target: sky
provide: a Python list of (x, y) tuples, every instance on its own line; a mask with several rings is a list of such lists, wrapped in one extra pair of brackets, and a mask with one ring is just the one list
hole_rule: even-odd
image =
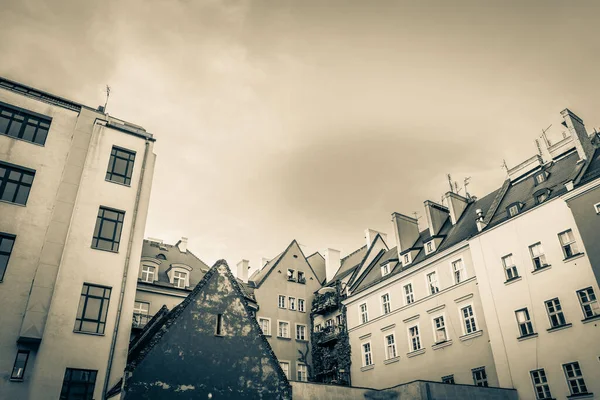
[(244, 257), (256, 269), (262, 257), (273, 258), (295, 238), (307, 255), (328, 248), (342, 250), (342, 256), (365, 244), (365, 228), (387, 232), (392, 240), (391, 213), (418, 214), (421, 229), (426, 228), (423, 201), (439, 201), (448, 188), (447, 173), (460, 184), (470, 176), (469, 193), (481, 197), (500, 186), (506, 174), (501, 166), (504, 159), (510, 168), (536, 153), (534, 141), (550, 125), (549, 136), (560, 137), (560, 111), (567, 107), (581, 117), (590, 131), (600, 127), (600, 74), (599, 3), (594, 1), (422, 1), (303, 0), (287, 1), (179, 0), (59, 1), (3, 0), (0, 15), (0, 75), (93, 107), (104, 104), (106, 84), (112, 88), (107, 110), (112, 115), (139, 125), (155, 135), (157, 160), (145, 235), (174, 244), (182, 235), (189, 238), (189, 249), (209, 265), (224, 257), (232, 268)]

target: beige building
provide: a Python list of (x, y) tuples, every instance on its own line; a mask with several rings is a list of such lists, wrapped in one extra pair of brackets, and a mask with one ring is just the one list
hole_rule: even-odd
[(73, 102), (0, 77), (0, 298), (3, 304), (0, 334), (0, 398), (15, 399), (74, 398), (101, 399), (106, 388), (119, 380), (124, 370), (130, 333), (137, 274), (155, 161), (153, 150), (154, 138), (142, 128)]

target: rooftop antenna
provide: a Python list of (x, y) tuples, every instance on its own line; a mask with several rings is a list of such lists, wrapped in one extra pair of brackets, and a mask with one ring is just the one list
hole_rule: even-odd
[(505, 160), (504, 158), (501, 166), (501, 168), (503, 168), (506, 172), (508, 176), (508, 170), (509, 170)]
[(471, 178), (472, 177), (465, 177), (463, 183), (463, 184), (465, 191), (465, 197), (468, 199), (470, 199), (471, 196), (470, 195), (468, 192), (467, 187)]
[(104, 107), (104, 112), (106, 112), (106, 109), (110, 94), (111, 89), (110, 86), (106, 85), (106, 91), (105, 89), (106, 95), (106, 99)]
[(451, 192), (455, 192), (454, 191), (451, 175), (449, 174), (447, 174), (448, 184), (449, 182), (450, 190)]
[(420, 218), (420, 217), (416, 211), (414, 212), (413, 213), (413, 214), (415, 218), (415, 219), (417, 222), (417, 229), (418, 227), (418, 222)]
[(547, 147), (549, 147), (551, 144), (549, 140), (547, 138), (546, 133), (552, 126), (552, 124), (550, 124), (546, 129), (542, 129), (542, 137), (544, 140)]

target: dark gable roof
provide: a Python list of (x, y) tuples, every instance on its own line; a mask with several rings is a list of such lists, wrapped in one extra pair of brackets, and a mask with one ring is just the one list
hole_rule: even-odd
[(586, 165), (585, 169), (577, 184), (579, 186), (586, 184), (600, 177), (600, 149), (596, 149), (594, 154)]
[(318, 252), (316, 252), (306, 258), (308, 262), (317, 276), (320, 284), (324, 284), (326, 279), (326, 269), (325, 260), (323, 256)]
[(355, 271), (362, 263), (366, 255), (367, 251), (367, 247), (366, 245), (351, 253), (341, 259), (340, 263), (340, 267), (330, 282), (327, 282), (327, 286), (333, 284), (336, 280), (340, 280), (344, 278)]

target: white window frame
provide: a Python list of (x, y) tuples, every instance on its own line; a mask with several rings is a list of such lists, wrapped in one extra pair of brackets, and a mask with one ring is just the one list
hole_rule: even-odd
[[(142, 282), (151, 283), (152, 283), (157, 280), (156, 279), (156, 275), (157, 267), (155, 266), (142, 264), (142, 269), (140, 278)], [(152, 272), (148, 271), (144, 271), (144, 268), (148, 268), (152, 270)], [(148, 277), (152, 274), (152, 279), (148, 281)]]
[[(280, 360), (279, 362), (280, 366), (286, 377), (289, 381), (290, 377), (289, 375), (290, 373), (290, 362), (286, 360)], [(282, 364), (286, 364), (287, 366), (287, 372), (282, 366)]]
[[(361, 353), (362, 367), (366, 367), (369, 366), (374, 365), (373, 350), (373, 349), (371, 341), (366, 341), (361, 343)], [(368, 351), (370, 363), (366, 364), (367, 356), (366, 358), (367, 353), (364, 346), (366, 345), (367, 343), (369, 346), (369, 351)]]
[[(265, 317), (258, 317), (258, 322), (262, 332), (264, 336), (271, 336), (271, 318)], [(262, 320), (264, 320), (268, 322), (268, 328), (266, 333), (263, 329), (262, 322)]]
[[(519, 337), (531, 336), (531, 335), (535, 334), (535, 330), (532, 319), (531, 314), (526, 306), (522, 308), (515, 311), (515, 316), (517, 323)], [(524, 319), (518, 319), (521, 315)]]
[(600, 216), (600, 203), (596, 203), (595, 205), (594, 203), (594, 209), (597, 215), (598, 213)]
[(412, 261), (411, 253), (410, 252), (403, 255), (403, 266), (409, 265)]
[[(593, 318), (600, 315), (600, 306), (598, 302), (598, 299), (592, 286), (575, 291), (577, 296), (585, 319)], [(585, 302), (581, 295), (584, 291), (587, 298)], [(588, 315), (587, 307), (592, 314), (593, 315)]]
[[(471, 370), (474, 383), (475, 386), (486, 387), (490, 386), (489, 385), (488, 377), (487, 372), (484, 365), (483, 367), (474, 368)], [(476, 379), (475, 374), (480, 371), (483, 371), (485, 374), (485, 378), (480, 379), (479, 381), (483, 384), (479, 385), (478, 380)]]
[[(573, 361), (562, 365), (565, 378), (571, 394), (571, 396), (580, 395), (586, 393), (588, 393), (587, 386), (585, 382), (581, 368), (581, 366), (578, 361)], [(572, 367), (573, 371), (573, 375), (571, 378), (566, 370), (571, 369), (567, 367)], [(573, 391), (573, 387), (570, 383), (574, 381), (576, 382), (577, 390)], [(579, 370), (579, 374), (577, 376), (575, 368)]]
[[(506, 281), (510, 281), (516, 279), (520, 276), (518, 270), (518, 269), (514, 261), (514, 255), (513, 253), (509, 253), (504, 256), (501, 257), (501, 261), (504, 271), (506, 279)], [(512, 264), (511, 265), (507, 265), (506, 261), (509, 257)], [(509, 271), (511, 271), (511, 273), (515, 276), (509, 277)]]
[[(407, 333), (409, 349), (409, 352), (413, 352), (418, 351), (424, 348), (423, 343), (421, 337), (421, 330), (419, 324), (419, 323), (415, 324), (414, 324), (407, 327)], [(413, 343), (413, 338), (416, 338), (419, 345), (419, 348), (415, 349)], [(417, 328), (415, 337), (411, 333), (411, 329), (416, 327)]]
[[(307, 326), (306, 324), (296, 323), (295, 324), (295, 339), (297, 340), (308, 341), (308, 333)], [(298, 328), (300, 327), (304, 328), (303, 332), (304, 334), (304, 338), (300, 338), (298, 334)]]
[(343, 314), (337, 314), (335, 318), (335, 322), (338, 326), (343, 324), (342, 315)]
[(520, 209), (519, 204), (513, 204), (508, 207), (508, 211), (509, 217), (514, 217), (514, 216), (519, 214)]
[(289, 296), (288, 299), (288, 304), (289, 310), (294, 311), (296, 310), (296, 298), (291, 296)]
[[(437, 269), (437, 268), (425, 273), (426, 287), (428, 295), (429, 296), (430, 295), (437, 294), (441, 290), (441, 286), (439, 280), (439, 275)], [(435, 281), (437, 285), (435, 287), (437, 290), (436, 289), (435, 293), (431, 293), (431, 290), (429, 278), (432, 275), (436, 276), (435, 277)]]
[[(538, 368), (538, 369), (530, 371), (530, 375), (533, 387), (536, 400), (547, 400), (552, 399), (552, 395), (549, 386), (544, 368)], [(540, 397), (540, 393), (537, 388), (540, 388), (542, 392), (542, 397)], [(540, 382), (536, 382), (536, 378), (538, 381)]]
[(381, 266), (381, 273), (382, 277), (385, 276), (387, 276), (390, 272), (389, 268), (390, 264), (391, 263), (387, 262)]
[[(458, 308), (461, 324), (463, 336), (472, 334), (480, 330), (479, 324), (474, 307), (473, 303), (467, 303), (461, 304)], [(462, 310), (468, 307), (472, 308), (471, 309), (472, 315), (466, 318), (472, 319), (474, 325), (476, 329), (471, 332), (467, 332), (466, 323), (467, 319), (465, 318)]]
[[(547, 261), (543, 246), (541, 241), (533, 244), (528, 247), (531, 260), (534, 267), (534, 271), (536, 271), (544, 268), (548, 266), (549, 265)], [(541, 251), (540, 251), (538, 255), (534, 255), (533, 248), (539, 246)], [(537, 267), (535, 260), (535, 259), (539, 259), (540, 263), (540, 267)]]
[[(277, 331), (277, 337), (280, 338), (291, 339), (291, 335), (290, 328), (291, 326), (289, 321), (282, 320), (278, 320)], [(287, 332), (288, 336), (280, 336), (280, 324), (282, 323), (286, 323), (287, 325)]]
[[(450, 338), (447, 323), (447, 318), (445, 313), (439, 313), (441, 314), (434, 315), (431, 320), (432, 321), (433, 335), (433, 340), (435, 344), (442, 343), (450, 340)], [(438, 318), (442, 318), (444, 324), (443, 329), (445, 333), (445, 340), (440, 341), (437, 336), (438, 328), (436, 322)]]
[[(577, 255), (580, 253), (575, 235), (572, 229), (568, 229), (559, 233), (558, 236), (562, 251), (565, 259), (568, 259)], [(567, 237), (567, 243), (563, 242), (564, 235), (568, 236)], [(567, 247), (572, 254), (568, 255)], [(568, 238), (569, 234), (571, 237), (571, 239)]]
[[(380, 299), (381, 305), (381, 309), (382, 315), (385, 315), (391, 313), (392, 309), (391, 304), (391, 300), (390, 293), (388, 292), (384, 292), (386, 293), (381, 294)], [(384, 296), (386, 296), (387, 295), (388, 302), (387, 300), (388, 311), (386, 313), (386, 302), (384, 302)]]
[[(301, 298), (299, 298), (297, 299), (298, 311), (301, 312), (305, 313), (306, 311), (305, 303), (305, 299)], [(301, 305), (302, 303), (302, 307)]]
[[(562, 304), (560, 303), (560, 299), (558, 297), (544, 301), (545, 306), (549, 320), (551, 328), (556, 328), (567, 324), (562, 307)], [(557, 323), (555, 325), (555, 319)]]
[[(365, 324), (365, 323), (369, 322), (368, 311), (368, 307), (366, 302), (359, 304), (358, 308), (359, 316), (359, 325)], [(362, 311), (362, 307), (364, 304), (365, 308), (364, 312)], [(366, 318), (363, 318), (363, 314), (364, 316)]]
[[(287, 309), (287, 297), (284, 295), (278, 294), (278, 308), (281, 309)], [(281, 301), (283, 298), (283, 303)], [(283, 304), (283, 306), (281, 305)]]
[(429, 240), (431, 241), (426, 242), (425, 246), (426, 254), (429, 254), (435, 251), (436, 249), (434, 240)]
[[(173, 273), (172, 283), (175, 287), (180, 288), (184, 288), (188, 287), (189, 273), (188, 271), (174, 270)], [(180, 285), (180, 282), (183, 282), (183, 286)]]
[[(297, 380), (303, 382), (307, 382), (308, 380), (308, 368), (306, 364), (297, 361), (296, 366), (296, 376)], [(303, 371), (303, 375), (298, 375)], [(303, 369), (300, 367), (304, 367)]]
[[(396, 358), (399, 356), (398, 351), (397, 343), (395, 333), (395, 331), (392, 331), (388, 333), (387, 332), (385, 333), (383, 338), (384, 346), (384, 350), (385, 360), (388, 360)], [(393, 339), (393, 343), (392, 344), (388, 344), (388, 340), (387, 340), (390, 335)], [(393, 348), (393, 356), (390, 356), (389, 350), (390, 346)]]
[[(457, 284), (463, 282), (468, 279), (466, 268), (463, 257), (460, 257), (450, 262), (450, 265), (453, 278), (455, 284)], [(461, 268), (459, 270), (455, 270), (454, 265), (460, 262), (460, 263)], [(456, 276), (456, 272), (459, 272), (460, 278), (459, 282), (458, 280), (457, 282)]]
[[(405, 282), (402, 286), (402, 290), (404, 302), (404, 306), (405, 305), (413, 304), (415, 301), (414, 289), (414, 285), (412, 281), (408, 281), (410, 282)], [(409, 285), (411, 290), (409, 294), (407, 294), (405, 288)], [(409, 295), (412, 300), (411, 302), (408, 302), (408, 299)]]

